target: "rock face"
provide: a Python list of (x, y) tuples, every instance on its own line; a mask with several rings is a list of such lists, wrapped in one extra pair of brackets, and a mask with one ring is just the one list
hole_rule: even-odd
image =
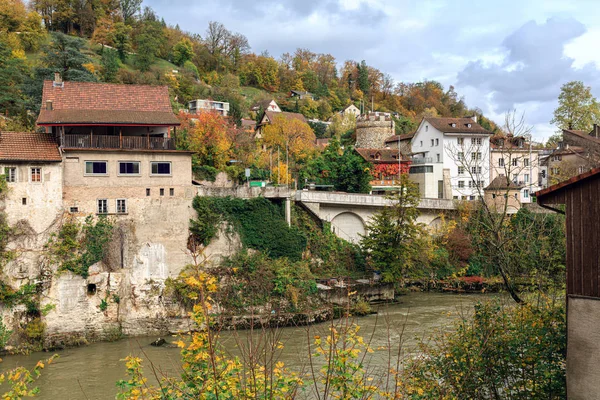
[[(193, 325), (181, 303), (166, 290), (166, 279), (177, 277), (182, 269), (192, 261), (187, 250), (189, 220), (193, 211), (188, 203), (181, 203), (180, 209), (162, 210), (149, 210), (146, 220), (121, 219), (114, 221), (113, 236), (106, 257), (89, 268), (89, 276), (85, 278), (67, 271), (57, 271), (57, 266), (51, 264), (43, 249), (52, 233), (58, 232), (63, 221), (61, 217), (38, 230), (31, 228), (26, 235), (14, 237), (8, 248), (19, 249), (18, 257), (6, 265), (2, 279), (15, 288), (35, 282), (42, 291), (40, 309), (45, 310), (41, 317), (46, 326), (44, 344), (45, 348), (57, 348), (126, 335), (160, 335), (193, 330)], [(211, 262), (216, 262), (222, 258), (233, 254), (242, 247), (239, 237), (223, 225), (217, 236), (204, 252)], [(23, 305), (10, 308), (0, 306), (0, 315), (8, 328), (16, 332), (26, 319), (26, 311)]]
[(363, 148), (378, 149), (385, 148), (385, 140), (394, 135), (395, 135), (395, 124), (389, 113), (372, 112), (358, 117), (356, 123), (356, 148)]

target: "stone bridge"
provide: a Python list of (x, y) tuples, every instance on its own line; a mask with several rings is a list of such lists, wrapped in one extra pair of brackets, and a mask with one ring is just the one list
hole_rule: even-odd
[[(316, 216), (323, 221), (330, 222), (333, 232), (339, 237), (355, 243), (359, 241), (361, 236), (366, 233), (366, 226), (370, 221), (373, 215), (383, 207), (391, 205), (392, 201), (380, 195), (355, 194), (336, 192), (324, 192), (303, 190), (296, 192), (296, 201), (312, 212)], [(421, 199), (418, 207), (420, 214), (417, 221), (426, 225), (432, 229), (438, 228), (441, 223), (441, 215), (453, 212), (456, 208), (453, 200), (437, 199)]]

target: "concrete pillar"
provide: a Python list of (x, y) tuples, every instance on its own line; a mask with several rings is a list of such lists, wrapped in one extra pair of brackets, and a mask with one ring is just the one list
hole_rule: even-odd
[(286, 198), (285, 201), (285, 217), (286, 221), (288, 224), (288, 226), (291, 226), (291, 202), (290, 198)]

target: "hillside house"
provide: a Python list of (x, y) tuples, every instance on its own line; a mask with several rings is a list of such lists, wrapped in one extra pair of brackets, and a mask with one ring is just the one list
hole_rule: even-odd
[(299, 100), (307, 99), (314, 100), (314, 95), (311, 93), (307, 91), (290, 90), (290, 97), (292, 98), (301, 99)]
[(280, 112), (282, 111), (277, 103), (272, 99), (268, 99), (260, 101), (259, 101), (254, 104), (250, 107), (250, 111), (256, 113), (261, 113), (265, 111)]
[(398, 187), (400, 175), (408, 173), (410, 166), (410, 160), (402, 155), (397, 149), (376, 149), (356, 148), (355, 151), (364, 159), (373, 165), (371, 172), (372, 177), (371, 184), (373, 194), (382, 194), (388, 191), (396, 189)]
[[(589, 171), (554, 185), (536, 193), (538, 204), (542, 206), (566, 215), (566, 286), (567, 318), (567, 398), (572, 399), (596, 399), (600, 391), (600, 370), (594, 367), (600, 357), (600, 342), (598, 338), (598, 327), (600, 323), (600, 247), (598, 243), (600, 239), (598, 226), (600, 225), (600, 201), (598, 197), (600, 190), (600, 167)], [(564, 212), (559, 206), (566, 205)]]
[(474, 200), (482, 195), (483, 190), (490, 182), (489, 168), (490, 142), (491, 133), (477, 123), (476, 117), (456, 118), (436, 118), (424, 117), (419, 125), (411, 141), (412, 156), (412, 164), (410, 172), (411, 179), (419, 184), (421, 196), (427, 198)]
[(538, 179), (540, 171), (539, 166), (539, 151), (532, 148), (530, 142), (524, 137), (515, 137), (508, 135), (497, 134), (490, 138), (490, 164), (489, 166), (490, 182), (494, 182), (495, 179), (500, 176), (507, 177), (515, 186), (520, 188), (518, 199), (520, 204), (532, 202), (532, 194), (541, 188)]
[(342, 117), (347, 117), (345, 116), (353, 115), (354, 117), (358, 117), (361, 113), (358, 107), (357, 107), (353, 104), (351, 104), (339, 112)]
[(201, 112), (216, 112), (221, 115), (226, 117), (229, 113), (230, 108), (230, 104), (228, 102), (220, 101), (216, 101), (204, 99), (199, 99), (188, 102), (189, 112), (193, 114), (197, 114)]

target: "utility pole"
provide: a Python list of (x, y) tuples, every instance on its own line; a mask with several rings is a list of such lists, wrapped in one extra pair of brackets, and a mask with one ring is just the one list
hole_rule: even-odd
[(289, 187), (289, 140), (286, 140), (286, 183)]

